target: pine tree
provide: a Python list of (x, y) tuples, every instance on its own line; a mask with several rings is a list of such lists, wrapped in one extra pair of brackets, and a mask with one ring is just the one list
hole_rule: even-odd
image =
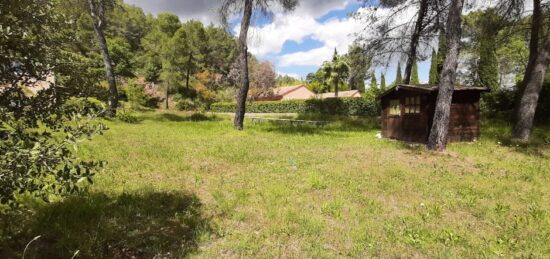
[(366, 84), (365, 86), (365, 81), (368, 77), (370, 68), (370, 60), (367, 55), (365, 55), (362, 47), (358, 43), (353, 43), (349, 48), (348, 54), (343, 55), (344, 59), (348, 65), (350, 70), (349, 73), (349, 77), (347, 80), (350, 88), (354, 90), (358, 90), (361, 92), (365, 92)]
[[(253, 12), (260, 10), (264, 13), (269, 13), (270, 1), (265, 0), (261, 1), (245, 0), (236, 1), (234, 0), (223, 0), (219, 12), (223, 24), (227, 27), (229, 23), (228, 18), (237, 13), (242, 13), (242, 18), (240, 24), (240, 30), (238, 40), (240, 67), (240, 83), (241, 85), (237, 93), (237, 101), (234, 120), (234, 127), (238, 130), (244, 130), (244, 121), (246, 110), (246, 102), (250, 84), (248, 65), (248, 32), (253, 16)], [(284, 11), (292, 11), (298, 3), (296, 0), (277, 0)]]
[(412, 85), (417, 85), (421, 83), (419, 81), (418, 68), (416, 61), (413, 65), (412, 69), (411, 82)]
[(544, 20), (540, 0), (535, 0), (534, 3), (531, 27), (529, 60), (520, 89), (523, 89), (520, 93), (519, 102), (516, 108), (516, 120), (512, 135), (514, 139), (524, 142), (528, 141), (532, 132), (534, 118), (539, 98), (544, 82), (544, 76), (547, 72), (550, 61), (550, 33), (546, 36), (543, 44), (539, 48), (539, 33)]
[(371, 75), (370, 88), (372, 89), (376, 89), (378, 88), (377, 81), (374, 71), (373, 71)]
[(89, 8), (89, 12), (98, 44), (104, 63), (105, 75), (109, 88), (109, 104), (108, 115), (115, 117), (118, 105), (118, 92), (111, 54), (109, 52), (105, 35), (106, 21), (106, 11), (114, 5), (114, 3), (108, 0), (102, 1), (98, 1), (88, 0)]
[(398, 63), (396, 77), (396, 79), (394, 83), (395, 85), (400, 84), (401, 84), (403, 80), (402, 77), (401, 65), (402, 64)]
[(437, 54), (435, 50), (432, 50), (431, 62), (429, 76), (429, 83), (430, 85), (434, 85), (438, 83), (437, 80), (438, 75), (437, 66)]
[(380, 81), (381, 79), (380, 86), (380, 90), (382, 91), (386, 91), (386, 85), (385, 76), (386, 75), (382, 74), (381, 75)]
[(480, 43), (480, 57), (478, 69), (478, 74), (481, 85), (490, 89), (494, 90), (498, 88), (499, 84), (498, 61), (497, 61), (494, 38), (490, 39), (482, 39)]
[(499, 87), (499, 75), (498, 62), (496, 54), (496, 45), (495, 39), (498, 33), (499, 23), (500, 19), (494, 10), (490, 9), (482, 14), (477, 23), (481, 30), (479, 52), (479, 57), (480, 57), (478, 69), (478, 76), (481, 85), (490, 89), (495, 90)]
[(433, 118), (433, 122), (428, 139), (428, 148), (431, 150), (444, 151), (447, 143), (449, 130), (450, 115), (452, 98), (456, 77), (456, 73), (460, 48), (461, 30), (461, 16), (464, 4), (464, 0), (452, 0), (449, 8), (449, 12), (446, 25), (448, 52), (443, 63), (440, 81), (438, 85), (438, 90), (435, 109)]

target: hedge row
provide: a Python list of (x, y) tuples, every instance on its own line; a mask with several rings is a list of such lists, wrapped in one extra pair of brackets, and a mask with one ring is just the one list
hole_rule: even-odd
[[(368, 100), (364, 98), (327, 98), (325, 99), (291, 100), (285, 101), (268, 101), (247, 103), (247, 112), (254, 113), (298, 113), (303, 114), (312, 113), (317, 114), (338, 115), (361, 116), (379, 116), (379, 106), (376, 100)], [(224, 102), (222, 103), (215, 103), (211, 105), (211, 112), (235, 112), (235, 103)]]

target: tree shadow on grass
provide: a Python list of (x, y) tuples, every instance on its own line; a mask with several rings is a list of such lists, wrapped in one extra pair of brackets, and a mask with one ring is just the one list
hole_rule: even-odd
[(543, 158), (547, 157), (547, 154), (550, 149), (550, 139), (544, 139), (538, 136), (534, 135), (529, 142), (526, 143), (514, 141), (510, 136), (505, 135), (497, 137), (498, 143), (503, 146), (506, 146), (519, 153), (530, 156), (537, 156)]
[(315, 126), (303, 124), (292, 124), (284, 122), (260, 122), (252, 125), (264, 131), (271, 132), (281, 133), (285, 134), (306, 135), (323, 134), (327, 133), (323, 126)]
[(147, 119), (156, 121), (160, 121), (183, 122), (190, 122), (213, 121), (217, 121), (222, 120), (214, 115), (207, 115), (200, 113), (194, 113), (186, 115), (182, 115), (171, 113), (157, 113), (155, 114), (148, 114), (143, 116), (144, 119)]
[(511, 132), (512, 125), (504, 121), (494, 120), (488, 120), (482, 124), (482, 139), (486, 139), (510, 148), (516, 152), (531, 156), (546, 157), (550, 150), (550, 127), (543, 125), (537, 126), (535, 127), (529, 142), (525, 143), (520, 143), (512, 139)]
[(287, 134), (311, 135), (316, 134), (328, 134), (340, 132), (355, 132), (370, 131), (379, 129), (375, 118), (363, 117), (332, 116), (309, 114), (301, 114), (297, 116), (283, 116), (278, 118), (286, 119), (301, 120), (315, 122), (313, 121), (322, 122), (327, 122), (318, 124), (310, 123), (283, 121), (265, 121), (252, 124), (261, 129), (270, 132), (277, 132)]
[(7, 258), (20, 258), (25, 246), (33, 237), (42, 236), (32, 243), (26, 253), (27, 258), (70, 258), (78, 250), (78, 258), (149, 258), (158, 257), (163, 258), (184, 257), (198, 248), (198, 239), (201, 233), (207, 233), (211, 230), (208, 222), (202, 215), (200, 201), (195, 195), (184, 193), (146, 192), (137, 194), (123, 194), (114, 198), (104, 194), (87, 194), (68, 198), (61, 202), (52, 203), (39, 209), (32, 215), (27, 216), (25, 221), (19, 220), (20, 224), (11, 226), (19, 231), (7, 242), (2, 242), (9, 247), (0, 250), (0, 257)]

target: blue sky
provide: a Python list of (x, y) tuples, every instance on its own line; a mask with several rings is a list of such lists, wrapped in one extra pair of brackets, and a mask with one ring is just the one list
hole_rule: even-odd
[[(271, 61), (279, 74), (287, 74), (301, 78), (305, 78), (308, 73), (316, 71), (323, 61), (330, 59), (334, 50), (337, 49), (339, 53), (346, 53), (349, 46), (355, 38), (354, 34), (365, 28), (363, 24), (348, 16), (361, 8), (357, 0), (301, 0), (300, 4), (294, 12), (288, 13), (278, 11), (276, 6), (272, 19), (258, 18), (254, 20), (254, 24), (249, 32), (249, 50), (260, 59)], [(143, 0), (127, 0), (127, 2), (142, 7), (145, 11), (155, 14), (162, 12), (169, 12), (176, 13), (182, 21), (197, 19), (207, 23), (218, 23), (216, 10), (219, 4), (219, 0), (193, 0), (189, 1), (175, 0), (159, 0), (155, 1)], [(386, 76), (386, 84), (391, 83), (395, 78), (397, 60), (388, 67), (378, 67), (375, 70), (378, 79), (383, 72)], [(427, 81), (429, 72), (429, 60), (419, 63), (419, 75), (422, 82)], [(239, 30), (239, 22), (237, 18), (230, 29), (233, 33), (237, 34)]]

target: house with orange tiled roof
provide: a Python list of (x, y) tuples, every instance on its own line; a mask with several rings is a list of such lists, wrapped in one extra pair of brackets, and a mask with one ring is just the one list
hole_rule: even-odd
[(315, 93), (310, 90), (304, 85), (295, 85), (297, 86), (278, 87), (273, 89), (273, 94), (261, 96), (256, 99), (258, 101), (267, 101), (290, 100), (309, 99), (315, 97)]

